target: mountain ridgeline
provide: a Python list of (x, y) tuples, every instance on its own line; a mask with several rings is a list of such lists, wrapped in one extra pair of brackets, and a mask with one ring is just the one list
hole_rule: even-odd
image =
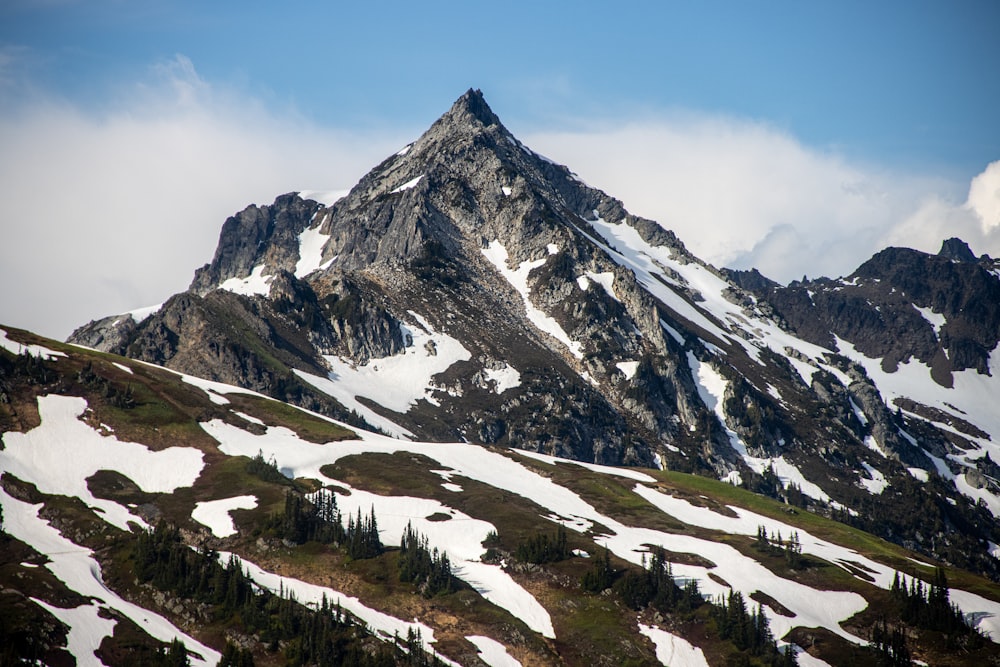
[(525, 146), (506, 129), (478, 91), (469, 90), (415, 142), (380, 163), (343, 198), (326, 204), (286, 193), (267, 206), (251, 206), (225, 221), (213, 261), (198, 270), (190, 287), (144, 318), (125, 315), (96, 320), (75, 331), (69, 341), (257, 391), (365, 428), (416, 440), (506, 446), (594, 463), (656, 467), (717, 477), (832, 517), (948, 562), (998, 578), (1000, 563), (989, 551), (1000, 539), (1000, 501), (996, 366), (1000, 333), (1000, 264), (953, 238), (937, 256), (895, 247), (881, 251), (849, 277), (777, 284), (758, 273), (715, 269), (689, 252), (678, 237), (655, 222), (629, 214), (623, 204)]

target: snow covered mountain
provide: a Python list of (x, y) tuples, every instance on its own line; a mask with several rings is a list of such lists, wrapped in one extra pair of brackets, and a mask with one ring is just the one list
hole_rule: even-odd
[(445, 665), (832, 665), (905, 664), (911, 657), (935, 665), (983, 664), (1000, 659), (1000, 646), (985, 637), (1000, 637), (1000, 587), (976, 574), (938, 564), (851, 527), (706, 477), (656, 469), (620, 468), (563, 459), (529, 451), (468, 443), (430, 443), (366, 432), (244, 389), (185, 375), (146, 363), (44, 339), (16, 329), (0, 329), (0, 661), (4, 664)]
[(251, 206), (225, 222), (213, 262), (198, 270), (190, 288), (155, 309), (96, 320), (73, 333), (73, 342), (246, 388), (403, 440), (499, 445), (592, 463), (645, 466), (712, 476), (839, 520), (928, 555), (994, 577), (1000, 576), (998, 467), (1000, 427), (998, 361), (1000, 271), (994, 259), (976, 259), (960, 241), (948, 241), (938, 257), (903, 249), (884, 250), (848, 278), (777, 285), (759, 274), (718, 270), (692, 255), (678, 238), (659, 224), (631, 215), (619, 201), (583, 183), (569, 170), (535, 153), (510, 134), (477, 91), (470, 90), (421, 137), (373, 169), (343, 199), (324, 203), (288, 193), (268, 206)]

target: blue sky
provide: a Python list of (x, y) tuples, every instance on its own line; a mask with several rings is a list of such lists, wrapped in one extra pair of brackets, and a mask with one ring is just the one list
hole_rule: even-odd
[[(1000, 254), (999, 219), (993, 220), (1000, 155), (1000, 39), (1000, 2), (730, 2), (538, 3), (516, 2), (242, 3), (10, 0), (0, 5), (0, 143), (0, 202), (0, 223), (32, 246), (45, 244), (72, 279), (53, 275), (41, 246), (35, 258), (9, 249), (0, 261), (25, 284), (24, 296), (0, 302), (0, 320), (59, 336), (89, 318), (155, 302), (185, 287), (194, 269), (209, 258), (224, 217), (252, 202), (266, 203), (288, 188), (345, 189), (395, 146), (416, 137), (468, 87), (479, 87), (508, 127), (528, 143), (624, 201), (627, 207), (677, 230), (688, 245), (710, 262), (743, 267), (754, 265), (782, 281), (808, 274), (842, 275), (884, 244), (903, 240), (930, 252), (952, 228), (978, 251)], [(160, 266), (144, 252), (151, 238), (158, 238)], [(77, 290), (70, 306), (61, 306), (56, 293)], [(76, 266), (80, 253), (102, 267)], [(165, 226), (186, 241), (166, 241)], [(23, 218), (32, 217), (34, 232), (21, 230)]]

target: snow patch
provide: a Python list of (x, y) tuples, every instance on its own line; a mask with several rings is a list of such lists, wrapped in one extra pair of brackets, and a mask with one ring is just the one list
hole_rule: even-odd
[(313, 200), (327, 207), (331, 207), (338, 201), (342, 199), (349, 194), (349, 190), (344, 190), (303, 190), (298, 192), (299, 197), (304, 200)]
[(475, 635), (464, 637), (478, 649), (479, 658), (485, 663), (491, 667), (522, 667), (521, 663), (507, 653), (506, 647), (502, 644), (488, 637)]
[(666, 665), (670, 667), (710, 667), (701, 649), (690, 644), (687, 640), (659, 628), (639, 623), (640, 633), (650, 639), (656, 647), (656, 657), (662, 665)]
[(391, 191), (390, 194), (396, 194), (408, 190), (415, 188), (420, 182), (424, 175), (422, 174), (415, 178), (399, 186)]
[(502, 185), (501, 190), (504, 196), (511, 196), (512, 192), (511, 188), (507, 186), (503, 186)]
[(193, 520), (208, 527), (214, 536), (221, 538), (230, 537), (238, 532), (229, 511), (240, 509), (255, 509), (259, 503), (254, 495), (244, 495), (211, 501), (198, 502), (191, 515)]
[(914, 309), (918, 311), (930, 324), (934, 329), (935, 335), (939, 337), (941, 329), (946, 323), (946, 319), (943, 314), (935, 313), (929, 308), (923, 308), (913, 305)]
[(122, 364), (116, 362), (112, 362), (113, 365), (119, 369), (129, 374), (134, 374), (131, 368)]
[(585, 291), (588, 289), (591, 282), (598, 283), (613, 300), (620, 301), (613, 287), (614, 279), (614, 274), (610, 272), (595, 273), (587, 270), (584, 275), (577, 277), (577, 282), (581, 290)]
[(163, 303), (132, 310), (127, 313), (137, 325), (141, 323), (161, 309), (163, 304)]
[(881, 472), (865, 462), (861, 462), (862, 466), (869, 475), (869, 479), (860, 478), (860, 483), (871, 495), (880, 495), (889, 485), (885, 477)]
[(624, 374), (627, 380), (631, 380), (635, 377), (639, 363), (638, 361), (624, 361), (616, 363), (617, 368)]
[(912, 467), (908, 467), (907, 470), (911, 476), (922, 482), (926, 482), (929, 481), (929, 474), (926, 470), (919, 468)]
[(484, 373), (488, 379), (494, 383), (494, 390), (496, 394), (501, 394), (507, 390), (520, 386), (520, 373), (514, 368), (506, 363), (502, 369), (484, 369)]
[(322, 254), (330, 235), (321, 233), (322, 223), (312, 228), (305, 229), (299, 236), (299, 258), (296, 264), (294, 275), (298, 278), (303, 278), (315, 270), (328, 268), (333, 259), (323, 264)]
[[(404, 324), (404, 337), (409, 343), (402, 353), (388, 357), (370, 360), (368, 364), (361, 366), (335, 356), (323, 356), (331, 369), (326, 379), (298, 370), (293, 371), (300, 377), (318, 389), (334, 397), (347, 408), (355, 410), (374, 425), (400, 437), (413, 437), (412, 433), (372, 410), (357, 399), (363, 396), (394, 412), (405, 413), (421, 399), (435, 405), (433, 377), (445, 371), (457, 362), (469, 360), (472, 354), (456, 339), (442, 332), (435, 331), (428, 322), (412, 311), (408, 313), (419, 325)], [(513, 376), (509, 373), (500, 375), (506, 381), (513, 381)]]
[[(556, 320), (534, 306), (530, 299), (530, 289), (527, 282), (529, 273), (546, 262), (546, 258), (522, 262), (516, 270), (511, 270), (507, 264), (509, 256), (505, 247), (498, 240), (490, 241), (488, 248), (481, 249), (483, 254), (522, 297), (528, 319), (539, 330), (552, 336), (568, 348), (572, 355), (578, 359), (583, 359), (582, 346), (580, 342), (571, 340)], [(554, 244), (550, 244), (549, 253), (554, 248), (558, 252)]]
[(246, 296), (252, 296), (256, 295), (269, 296), (270, 290), (270, 283), (274, 276), (269, 275), (265, 276), (263, 273), (266, 268), (264, 263), (255, 267), (249, 276), (244, 278), (230, 278), (220, 284), (218, 288), (238, 294)]
[(5, 532), (26, 543), (47, 556), (49, 561), (43, 566), (70, 589), (94, 600), (92, 604), (67, 610), (53, 607), (40, 600), (35, 600), (70, 626), (69, 649), (79, 660), (97, 664), (96, 657), (92, 657), (93, 646), (99, 646), (103, 638), (112, 635), (116, 622), (112, 620), (106, 622), (96, 616), (98, 605), (115, 611), (128, 618), (150, 636), (167, 643), (179, 638), (192, 653), (190, 657), (193, 666), (217, 665), (221, 654), (186, 635), (163, 617), (124, 600), (106, 586), (102, 579), (101, 568), (89, 549), (80, 546), (63, 537), (50, 523), (38, 516), (43, 504), (32, 505), (13, 498), (0, 487), (0, 505), (3, 511)]

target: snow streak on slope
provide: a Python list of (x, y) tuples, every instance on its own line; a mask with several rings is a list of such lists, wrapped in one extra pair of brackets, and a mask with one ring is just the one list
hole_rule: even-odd
[(8, 339), (6, 330), (0, 329), (0, 349), (4, 349), (16, 355), (24, 353), (34, 357), (40, 357), (46, 360), (53, 360), (58, 357), (66, 357), (64, 353), (52, 350), (43, 346), (37, 345), (27, 345)]
[(205, 646), (179, 630), (163, 617), (124, 600), (105, 586), (101, 578), (101, 569), (91, 551), (68, 540), (38, 514), (43, 504), (31, 505), (11, 497), (0, 488), (0, 506), (3, 510), (5, 531), (48, 557), (49, 561), (43, 566), (70, 589), (93, 600), (92, 604), (66, 610), (44, 605), (47, 609), (71, 627), (69, 651), (86, 664), (99, 664), (90, 647), (100, 645), (102, 639), (113, 632), (116, 621), (104, 622), (96, 616), (100, 608), (111, 609), (130, 619), (140, 628), (154, 638), (167, 643), (179, 638), (195, 654), (191, 656), (193, 665), (215, 665), (221, 657), (219, 653)]
[[(593, 219), (587, 221), (602, 238), (593, 240), (604, 248), (614, 260), (633, 271), (641, 284), (654, 296), (681, 316), (720, 340), (742, 347), (751, 358), (759, 361), (759, 349), (766, 347), (787, 358), (808, 386), (812, 375), (820, 365), (845, 381), (845, 375), (836, 368), (824, 363), (824, 358), (830, 351), (802, 340), (782, 330), (771, 321), (743, 309), (725, 297), (732, 286), (707, 267), (695, 261), (679, 260), (669, 247), (651, 245), (640, 236), (637, 230), (624, 222), (613, 224), (602, 219), (595, 210)], [(697, 306), (678, 292), (696, 293), (701, 300)], [(733, 332), (738, 327), (750, 340)], [(789, 348), (797, 352), (793, 357), (785, 351)], [(808, 359), (809, 363), (799, 360), (798, 356)]]
[(412, 433), (379, 414), (358, 400), (360, 395), (395, 412), (405, 413), (419, 400), (425, 400), (433, 405), (439, 405), (433, 395), (434, 390), (433, 377), (445, 371), (455, 363), (471, 359), (471, 353), (456, 339), (442, 332), (436, 332), (425, 319), (410, 310), (409, 315), (417, 321), (417, 325), (403, 324), (403, 338), (411, 342), (401, 354), (369, 361), (367, 365), (359, 366), (335, 356), (324, 356), (331, 370), (326, 379), (298, 370), (294, 371), (298, 376), (318, 389), (338, 400), (342, 405), (359, 413), (370, 423), (398, 437), (413, 437)]
[[(533, 269), (546, 264), (547, 258), (531, 261), (522, 262), (514, 271), (508, 267), (508, 251), (498, 240), (490, 241), (488, 248), (481, 249), (483, 254), (522, 297), (527, 317), (532, 324), (541, 331), (550, 335), (567, 347), (573, 356), (579, 359), (583, 357), (581, 342), (571, 340), (556, 320), (537, 308), (530, 300), (530, 288), (528, 284), (528, 276)], [(553, 250), (555, 246), (550, 246), (549, 251), (551, 255)]]
[[(929, 367), (914, 359), (898, 365), (898, 369), (891, 373), (882, 369), (881, 360), (867, 357), (847, 341), (836, 337), (837, 346), (841, 353), (863, 366), (880, 391), (887, 405), (894, 405), (896, 398), (907, 398), (970, 423), (991, 436), (987, 438), (979, 437), (956, 431), (950, 424), (934, 422), (939, 429), (955, 432), (973, 444), (974, 448), (961, 454), (949, 454), (948, 459), (962, 467), (968, 467), (988, 453), (994, 461), (1000, 460), (1000, 443), (996, 439), (1000, 433), (1000, 412), (997, 408), (997, 398), (1000, 394), (1000, 345), (993, 349), (988, 361), (991, 375), (983, 375), (972, 369), (952, 373), (953, 388), (945, 388), (931, 378)], [(1000, 516), (1000, 497), (987, 489), (977, 489), (967, 482), (962, 474), (954, 475), (941, 461), (938, 472), (953, 482), (958, 490), (975, 501), (981, 499), (986, 502), (994, 516)], [(919, 445), (908, 433), (900, 432), (904, 437)]]
[(333, 589), (265, 571), (257, 565), (230, 552), (220, 551), (218, 555), (220, 564), (227, 565), (232, 557), (236, 557), (248, 577), (258, 585), (276, 595), (293, 596), (298, 603), (319, 609), (325, 596), (329, 606), (339, 606), (364, 623), (374, 632), (389, 641), (396, 637), (405, 638), (410, 631), (418, 631), (422, 638), (424, 650), (433, 654), (449, 665), (457, 664), (436, 653), (431, 645), (436, 642), (433, 629), (419, 622), (408, 622), (378, 611), (361, 603), (358, 598), (347, 596)]
[(9, 432), (3, 434), (4, 450), (0, 451), (0, 469), (36, 486), (43, 493), (74, 496), (96, 511), (104, 520), (121, 529), (128, 530), (130, 521), (146, 527), (144, 521), (116, 502), (94, 497), (85, 481), (100, 470), (116, 471), (135, 482), (143, 491), (168, 493), (193, 484), (203, 468), (203, 455), (198, 449), (174, 447), (155, 452), (140, 444), (119, 441), (114, 435), (106, 437), (79, 419), (88, 406), (83, 398), (49, 395), (38, 397), (38, 407), (41, 424), (27, 433)]
[(332, 259), (325, 263), (322, 260), (323, 249), (330, 236), (321, 232), (322, 223), (314, 227), (305, 229), (299, 236), (299, 257), (293, 274), (298, 278), (303, 278), (317, 269), (325, 269), (332, 263)]
[(733, 447), (754, 471), (761, 474), (771, 466), (786, 488), (789, 483), (796, 483), (803, 493), (813, 498), (836, 505), (826, 493), (816, 484), (807, 480), (798, 468), (782, 457), (758, 458), (750, 455), (741, 438), (726, 425), (726, 416), (724, 410), (724, 397), (728, 382), (710, 364), (698, 360), (691, 351), (687, 351), (687, 359), (697, 386), (698, 392), (706, 406), (713, 411), (723, 425)]
[(479, 652), (479, 658), (490, 667), (522, 667), (521, 663), (507, 653), (506, 647), (502, 644), (488, 637), (472, 635), (464, 638), (476, 646)]
[(191, 515), (192, 519), (208, 527), (216, 537), (224, 538), (238, 533), (232, 518), (229, 513), (233, 510), (240, 509), (255, 509), (259, 502), (253, 494), (233, 497), (210, 501), (198, 502)]

